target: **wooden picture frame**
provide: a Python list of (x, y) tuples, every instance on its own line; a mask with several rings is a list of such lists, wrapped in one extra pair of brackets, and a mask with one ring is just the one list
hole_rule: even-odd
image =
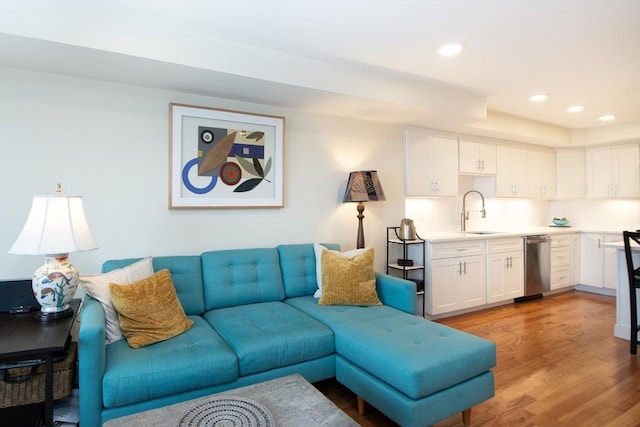
[(170, 173), (169, 208), (174, 209), (215, 208), (276, 208), (284, 206), (283, 193), (283, 175), (284, 117), (251, 113), (174, 103), (170, 103)]

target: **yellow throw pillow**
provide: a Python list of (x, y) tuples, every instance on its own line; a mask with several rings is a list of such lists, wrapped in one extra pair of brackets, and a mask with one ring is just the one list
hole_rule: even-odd
[(193, 321), (187, 318), (175, 290), (169, 270), (164, 269), (147, 278), (128, 285), (109, 284), (112, 302), (118, 315), (121, 330), (130, 347), (138, 348), (169, 339), (186, 331), (192, 326)]
[(321, 256), (322, 278), (322, 294), (317, 304), (324, 305), (356, 305), (360, 306), (383, 305), (378, 297), (375, 286), (375, 275), (373, 266), (374, 254), (373, 248), (369, 248), (362, 253), (349, 258), (336, 254), (331, 251), (322, 251)]

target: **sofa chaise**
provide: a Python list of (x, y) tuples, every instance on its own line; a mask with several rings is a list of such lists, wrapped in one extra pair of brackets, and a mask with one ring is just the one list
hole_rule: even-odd
[[(84, 298), (79, 335), (80, 426), (96, 427), (111, 419), (295, 373), (313, 382), (334, 377), (357, 395), (359, 410), (368, 402), (403, 427), (426, 426), (461, 412), (465, 425), (469, 423), (471, 408), (495, 395), (492, 368), (496, 365), (495, 344), (483, 339), (416, 316), (416, 288), (415, 283), (375, 272), (375, 289), (383, 305), (367, 306), (343, 305), (320, 305), (313, 295), (317, 290), (316, 258), (313, 243), (264, 248), (211, 251), (198, 256), (165, 256), (152, 258), (154, 270), (169, 269), (180, 304), (193, 324), (187, 331), (167, 340), (136, 349), (130, 347), (125, 338), (105, 345), (105, 310), (97, 300), (88, 295)], [(135, 263), (137, 259), (107, 260), (103, 265), (104, 273)], [(327, 244), (328, 249), (339, 250), (336, 244)]]

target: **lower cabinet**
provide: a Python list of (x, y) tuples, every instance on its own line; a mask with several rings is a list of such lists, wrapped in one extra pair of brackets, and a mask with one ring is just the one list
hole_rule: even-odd
[(444, 242), (428, 242), (426, 248), (428, 263), (428, 268), (426, 272), (425, 301), (425, 310), (427, 314), (434, 315), (455, 311), (485, 304), (486, 298), (486, 278), (485, 239)]
[(509, 238), (503, 239), (487, 240), (487, 288), (486, 303), (492, 303), (499, 302), (523, 296), (524, 294), (524, 260), (523, 243), (522, 238)]
[(623, 239), (621, 234), (607, 234), (585, 233), (581, 235), (580, 254), (580, 284), (598, 288), (604, 288), (614, 290), (617, 288), (617, 277), (616, 256), (615, 249), (611, 248), (604, 248), (600, 245), (604, 242), (610, 242)]
[(433, 260), (431, 264), (431, 297), (430, 306), (427, 311), (431, 314), (438, 314), (485, 304), (485, 293), (482, 279), (485, 271), (485, 263), (482, 255), (464, 257)]

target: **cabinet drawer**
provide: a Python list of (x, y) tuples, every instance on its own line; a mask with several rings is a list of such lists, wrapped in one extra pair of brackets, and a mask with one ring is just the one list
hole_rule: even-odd
[(551, 247), (569, 246), (570, 244), (571, 237), (568, 233), (567, 235), (552, 236), (551, 241)]
[(552, 268), (558, 266), (568, 266), (571, 260), (570, 255), (570, 247), (552, 247), (550, 251), (550, 264)]
[(569, 286), (571, 282), (570, 279), (570, 268), (567, 266), (560, 266), (562, 267), (551, 268), (550, 277), (550, 288), (553, 289)]
[(462, 256), (480, 255), (484, 255), (485, 251), (485, 240), (474, 240), (470, 241), (467, 240), (463, 241), (454, 242), (432, 243), (431, 246), (431, 258), (434, 259), (450, 258)]
[(522, 238), (519, 237), (515, 238), (509, 238), (487, 239), (487, 253), (496, 253), (518, 251), (523, 251), (523, 242)]

